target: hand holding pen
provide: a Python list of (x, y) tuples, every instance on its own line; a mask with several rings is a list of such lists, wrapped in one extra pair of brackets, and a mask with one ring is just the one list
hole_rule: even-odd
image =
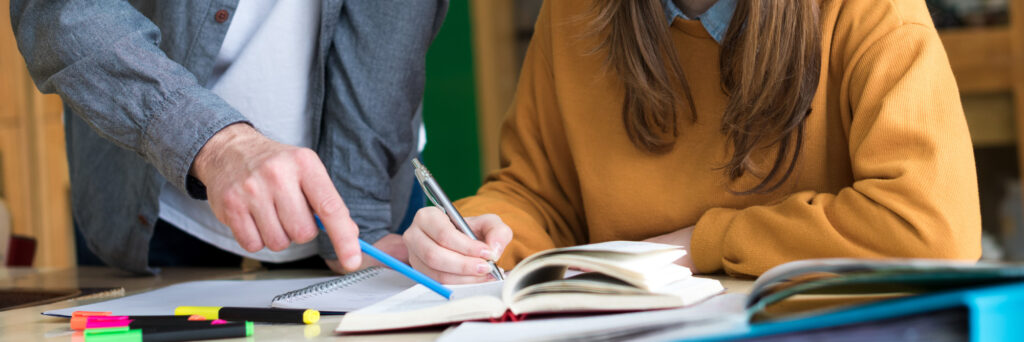
[(494, 264), (512, 237), (512, 230), (497, 216), (492, 214), (463, 218), (424, 166), (414, 159), (417, 177), (427, 196), (435, 206), (422, 209), (418, 212), (412, 224), (403, 236), (409, 251), (410, 263), (414, 268), (443, 283), (470, 283), (504, 279), (501, 270)]

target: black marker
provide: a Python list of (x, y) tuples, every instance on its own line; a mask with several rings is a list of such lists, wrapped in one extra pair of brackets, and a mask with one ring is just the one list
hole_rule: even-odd
[(89, 329), (84, 332), (85, 342), (167, 342), (212, 339), (247, 337), (252, 335), (254, 327), (252, 321), (242, 323), (230, 323), (198, 327), (194, 326), (184, 327), (165, 326), (161, 327), (150, 327), (139, 329), (131, 329), (127, 327), (96, 329)]
[(247, 321), (271, 323), (296, 323), (313, 324), (318, 322), (320, 315), (319, 311), (311, 309), (290, 309), (268, 308), (221, 307), (180, 306), (175, 309), (175, 315), (200, 315), (208, 319), (221, 319), (229, 321)]

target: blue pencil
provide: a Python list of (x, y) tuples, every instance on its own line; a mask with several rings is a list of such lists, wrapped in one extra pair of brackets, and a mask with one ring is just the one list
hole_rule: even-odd
[[(452, 290), (420, 272), (369, 244), (361, 239), (359, 239), (360, 246), (362, 251), (377, 260), (389, 267), (446, 298), (450, 299)], [(326, 231), (318, 216), (314, 215), (315, 221), (321, 231)]]

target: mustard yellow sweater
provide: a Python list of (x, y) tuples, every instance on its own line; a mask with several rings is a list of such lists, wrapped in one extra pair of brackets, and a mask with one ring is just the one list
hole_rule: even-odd
[[(758, 275), (774, 265), (798, 259), (825, 257), (920, 257), (976, 259), (980, 256), (980, 214), (972, 147), (954, 78), (943, 48), (923, 1), (898, 0), (888, 1), (822, 0), (821, 12), (823, 66), (818, 89), (805, 128), (804, 144), (795, 171), (782, 188), (765, 195), (735, 195), (729, 189), (747, 189), (761, 180), (750, 172), (734, 183), (718, 168), (726, 163), (731, 151), (719, 128), (727, 98), (720, 89), (719, 46), (697, 21), (675, 20), (670, 31), (695, 99), (698, 121), (679, 120), (681, 135), (671, 153), (655, 155), (641, 151), (630, 142), (621, 120), (623, 93), (621, 81), (603, 67), (604, 54), (587, 54), (597, 41), (580, 38), (587, 22), (576, 19), (591, 5), (583, 1), (545, 1), (522, 69), (515, 100), (501, 132), (501, 169), (490, 175), (478, 194), (457, 202), (464, 215), (498, 214), (516, 235), (498, 262), (507, 269), (532, 253), (549, 248), (613, 240), (640, 240), (695, 225), (690, 253), (700, 271)], [(770, 168), (775, 148), (754, 157), (755, 167)], [(689, 117), (687, 106), (680, 105), (680, 118)]]

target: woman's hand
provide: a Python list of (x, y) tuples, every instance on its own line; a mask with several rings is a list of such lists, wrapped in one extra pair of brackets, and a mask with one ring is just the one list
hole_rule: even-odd
[(459, 231), (442, 211), (434, 207), (427, 207), (418, 211), (410, 227), (403, 236), (409, 255), (410, 264), (416, 269), (441, 283), (450, 284), (474, 283), (494, 280), (489, 274), (491, 270), (488, 260), (496, 261), (512, 238), (513, 234), (511, 230), (497, 215), (490, 214), (465, 218), (467, 223), (474, 233), (481, 241), (475, 240)]
[(695, 226), (691, 226), (673, 232), (646, 239), (643, 241), (682, 246), (688, 253), (675, 261), (675, 263), (688, 268), (695, 274), (699, 273), (692, 260), (690, 244)]

